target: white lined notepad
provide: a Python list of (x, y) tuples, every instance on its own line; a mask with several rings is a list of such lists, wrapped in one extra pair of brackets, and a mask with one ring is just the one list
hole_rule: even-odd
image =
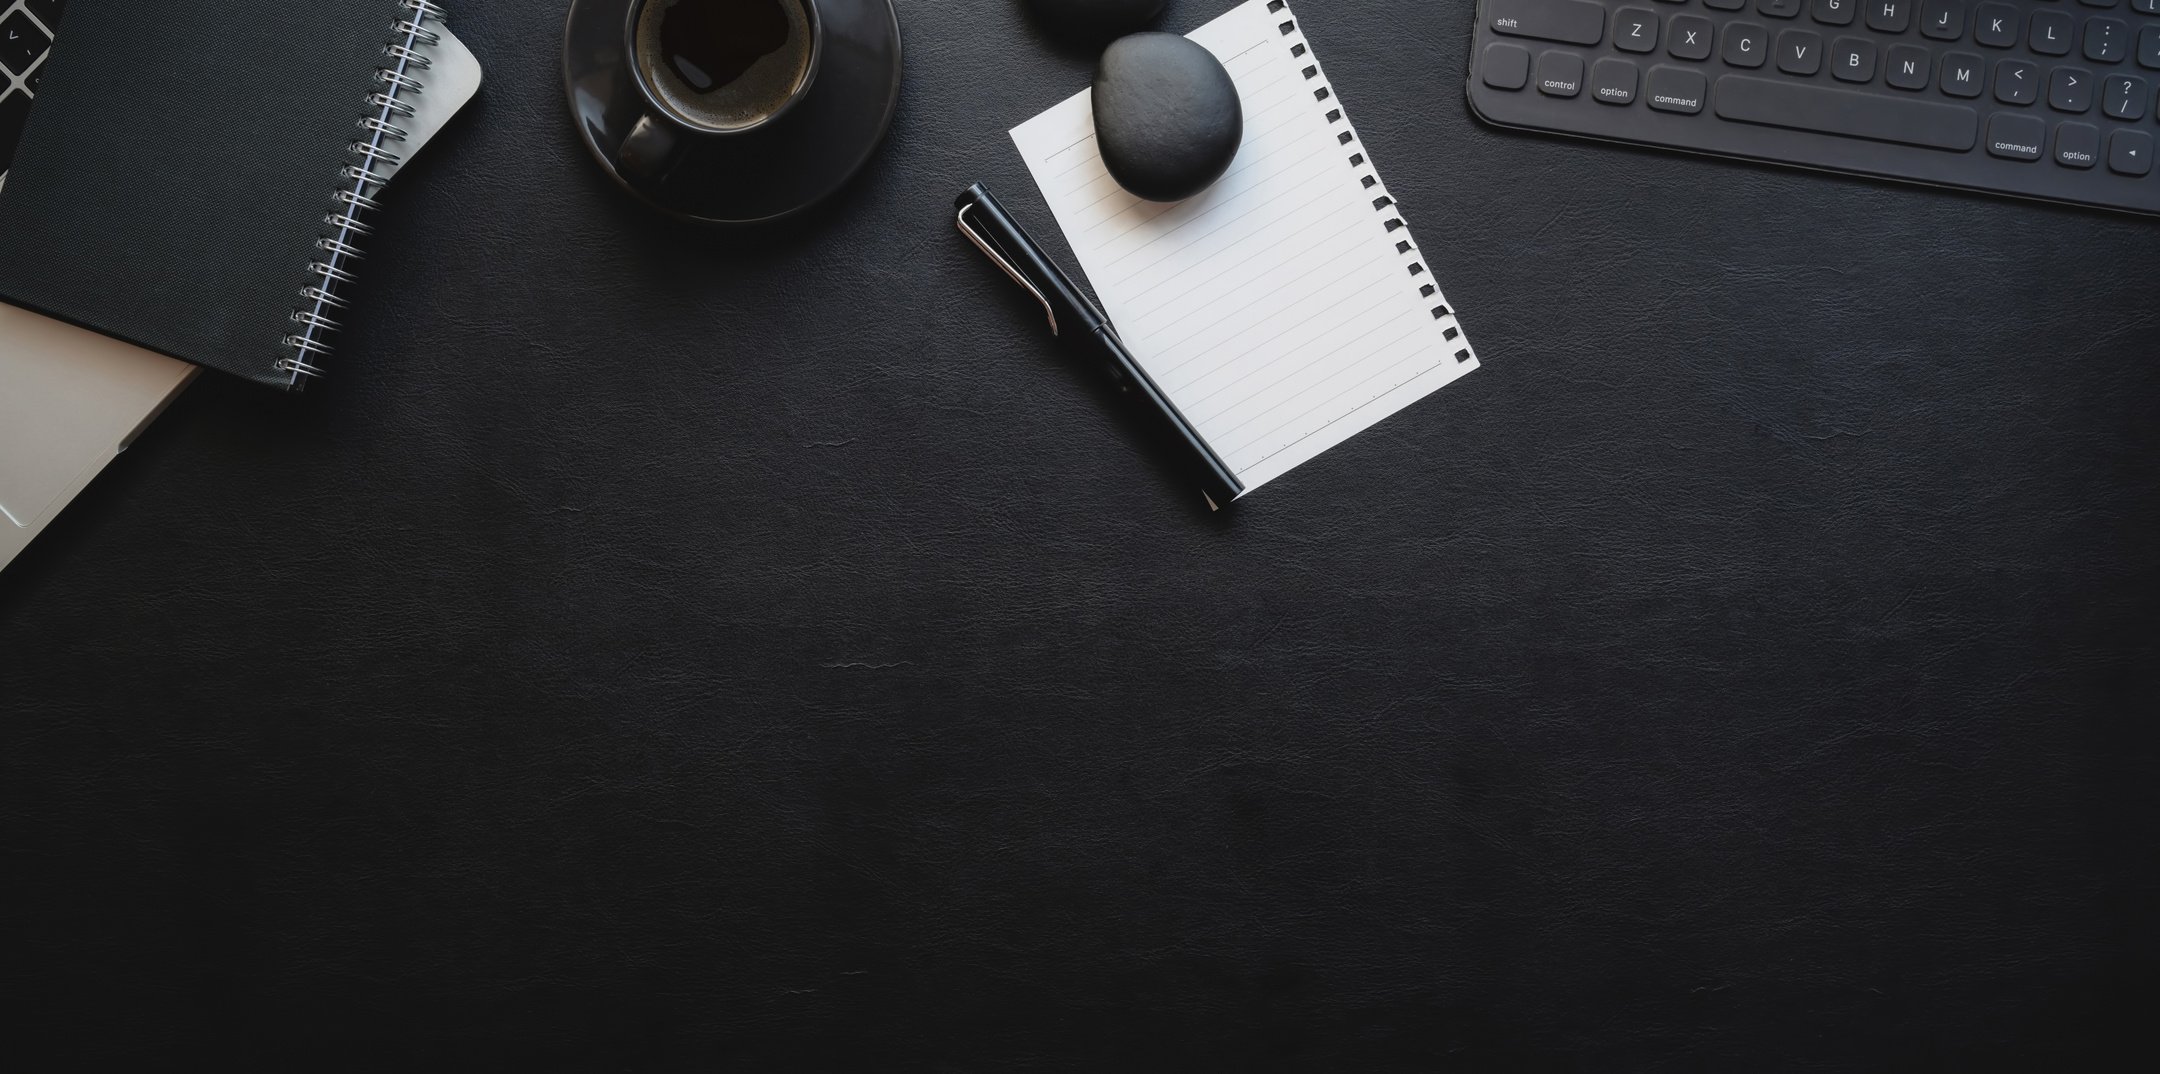
[(1105, 171), (1095, 145), (1091, 95), (1085, 90), (1011, 131), (1012, 137), (1127, 347), (1251, 491), (1477, 367), (1477, 359), (1285, 0), (1249, 0), (1189, 36), (1221, 59), (1237, 85), (1244, 109), (1245, 139), (1227, 175), (1207, 192), (1174, 206), (1145, 202), (1122, 191)]

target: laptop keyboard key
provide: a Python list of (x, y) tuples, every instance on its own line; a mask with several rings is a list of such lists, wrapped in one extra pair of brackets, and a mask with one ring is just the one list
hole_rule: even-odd
[(13, 74), (22, 74), (28, 71), (32, 62), (48, 48), (51, 39), (27, 13), (19, 10), (0, 21), (0, 67)]
[(1996, 74), (1996, 96), (1999, 101), (2010, 104), (2029, 105), (2037, 99), (2038, 77), (2036, 66), (2028, 62), (2013, 60), (2005, 60), (1998, 63)]
[(1661, 111), (1688, 114), (1701, 113), (1707, 88), (1707, 79), (1700, 71), (1671, 65), (1657, 65), (1648, 72), (1645, 89), (1645, 95), (1651, 108)]
[(1585, 63), (1580, 55), (1557, 50), (1549, 50), (1540, 55), (1537, 62), (1536, 80), (1538, 89), (1548, 96), (1572, 98), (1581, 92)]
[(2051, 75), (2049, 89), (2049, 105), (2056, 110), (2069, 113), (2084, 113), (2090, 110), (2092, 101), (2093, 77), (2089, 72), (2072, 68), (2058, 68)]
[(2017, 43), (2020, 21), (2020, 11), (2006, 3), (1984, 3), (1977, 9), (1974, 38), (1981, 45), (1996, 48), (2009, 48)]
[(1746, 22), (1732, 22), (1724, 28), (1724, 43), (1722, 55), (1725, 63), (1736, 67), (1759, 68), (1764, 64), (1768, 49), (1767, 31), (1762, 25)]
[(0, 96), (0, 173), (5, 173), (10, 167), (16, 147), (30, 111), (31, 97), (18, 91)]
[(1939, 82), (1942, 92), (1950, 96), (1964, 98), (1976, 98), (1983, 92), (1986, 67), (1985, 61), (1979, 56), (1963, 53), (1951, 53), (1943, 56)]
[(1869, 28), (1886, 33), (1902, 33), (1910, 25), (1912, 0), (1866, 0), (1866, 24)]
[(1861, 0), (1813, 0), (1811, 16), (1814, 21), (1827, 25), (1840, 26), (1850, 25), (1853, 21), (1856, 5)]
[(2151, 135), (2142, 131), (2118, 130), (2110, 138), (2109, 163), (2111, 170), (2126, 176), (2141, 177), (2151, 172), (2153, 165), (2154, 140)]
[(1615, 14), (1613, 30), (1615, 47), (1625, 52), (1646, 53), (1654, 51), (1657, 45), (1660, 27), (1660, 17), (1656, 12), (1639, 8), (1622, 8)]
[(1834, 77), (1843, 81), (1859, 83), (1869, 82), (1873, 77), (1876, 55), (1874, 43), (1868, 39), (1853, 37), (1841, 37), (1834, 43), (1831, 56), (1831, 70)]
[(1965, 20), (1965, 7), (1959, 0), (1927, 0), (1922, 9), (1921, 28), (1923, 35), (1931, 39), (1954, 41), (1963, 35)]
[(1491, 0), (1492, 28), (1501, 34), (1589, 46), (1598, 45), (1603, 39), (1606, 18), (1604, 8), (1586, 0)]
[(1890, 47), (1886, 59), (1886, 80), (1892, 87), (1908, 90), (1922, 90), (1928, 86), (1932, 72), (1930, 52), (1922, 47), (1902, 44)]
[(1480, 65), (1485, 83), (1495, 88), (1506, 90), (1519, 90), (1527, 86), (1532, 58), (1526, 48), (1515, 45), (1496, 42), (1488, 45)]
[(2117, 19), (2097, 18), (2086, 22), (2084, 37), (2084, 55), (2095, 62), (2112, 63), (2121, 61), (2128, 53), (2130, 34), (2127, 24)]
[(2160, 24), (2146, 25), (2139, 33), (2138, 46), (2138, 62), (2141, 66), (2151, 69), (2160, 69)]
[(2028, 48), (2037, 53), (2053, 56), (2067, 55), (2072, 46), (2073, 20), (2069, 14), (2058, 11), (2042, 11), (2033, 13), (2028, 38)]
[(2000, 158), (2022, 161), (2039, 160), (2046, 137), (2046, 124), (2036, 116), (2008, 113), (1996, 113), (1989, 122), (1987, 146), (1990, 154)]
[(1691, 60), (1703, 60), (1708, 58), (1712, 50), (1713, 28), (1709, 20), (1698, 16), (1675, 16), (1668, 29), (1667, 40), (1667, 51), (1676, 58)]
[(1777, 69), (1790, 74), (1809, 76), (1816, 74), (1820, 69), (1822, 61), (1822, 41), (1816, 33), (1796, 29), (1783, 31), (1779, 36), (1777, 50)]
[(1604, 57), (1593, 65), (1591, 77), (1592, 94), (1596, 101), (1613, 105), (1629, 105), (1636, 97), (1639, 74), (1634, 62), (1616, 57)]
[(2135, 121), (2143, 118), (2148, 96), (2147, 85), (2142, 79), (2126, 76), (2114, 76), (2107, 79), (2102, 91), (2103, 111), (2111, 118), (2129, 121)]
[(1961, 152), (1971, 150), (1976, 138), (1977, 116), (1971, 109), (1961, 106), (1779, 79), (1727, 74), (1719, 79), (1712, 103), (1718, 115), (1729, 120)]
[(2098, 129), (2088, 123), (2063, 123), (2057, 130), (2054, 159), (2062, 166), (2083, 170), (2093, 168), (2099, 159), (2100, 139)]

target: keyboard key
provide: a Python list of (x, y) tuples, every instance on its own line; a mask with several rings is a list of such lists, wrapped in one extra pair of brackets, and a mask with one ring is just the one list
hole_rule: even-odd
[(2115, 76), (2106, 78), (2102, 93), (2102, 110), (2111, 118), (2132, 121), (2143, 119), (2148, 95), (2146, 84), (2143, 80), (2128, 76)]
[(1599, 60), (1592, 66), (1591, 83), (1593, 98), (1602, 103), (1614, 105), (1629, 105), (1637, 96), (1638, 70), (1634, 62), (1616, 57), (1607, 57)]
[(1927, 0), (1922, 8), (1921, 31), (1924, 36), (1938, 40), (1956, 40), (1963, 35), (1965, 19), (1965, 8), (1961, 0)]
[(2094, 78), (2089, 72), (2073, 68), (2058, 68), (2049, 76), (2049, 106), (2059, 111), (2081, 114), (2091, 110)]
[(1989, 154), (2000, 158), (2022, 161), (2035, 161), (2040, 158), (2046, 138), (2046, 124), (2036, 116), (1998, 112), (1989, 122), (1987, 145)]
[(2160, 69), (2160, 23), (2146, 26), (2140, 30), (2138, 42), (2138, 62), (2141, 66), (2151, 69)]
[(1866, 0), (1866, 24), (1872, 29), (1887, 33), (1901, 33), (1909, 26), (1911, 19), (1911, 7), (1914, 0)]
[(1802, 30), (1787, 30), (1780, 33), (1776, 51), (1778, 69), (1790, 74), (1811, 76), (1819, 72), (1822, 62), (1822, 41), (1818, 34)]
[(1978, 119), (1972, 109), (1961, 106), (1843, 89), (1823, 85), (1741, 75), (1727, 75), (1719, 78), (1713, 103), (1716, 114), (1729, 120), (1962, 152), (1973, 148)]
[(1872, 40), (1855, 37), (1840, 37), (1833, 45), (1831, 55), (1831, 72), (1834, 77), (1842, 81), (1862, 83), (1872, 80), (1876, 61), (1876, 47)]
[(2153, 165), (2154, 140), (2151, 135), (2142, 131), (2118, 130), (2109, 138), (2109, 165), (2111, 170), (2126, 176), (2141, 177), (2151, 172)]
[(2006, 104), (2029, 105), (2037, 99), (2038, 81), (2037, 68), (2031, 63), (2014, 60), (2003, 60), (1998, 63), (1995, 78), (1997, 99)]
[(1581, 89), (1585, 62), (1580, 55), (1557, 50), (1548, 50), (1538, 57), (1536, 80), (1539, 91), (1549, 96), (1568, 98), (1576, 97)]
[(1605, 11), (1600, 5), (1582, 0), (1489, 0), (1493, 29), (1501, 34), (1588, 46), (1600, 44), (1604, 37)]
[(1974, 34), (1976, 42), (1984, 46), (1996, 48), (2009, 48), (2017, 43), (2019, 33), (2020, 17), (2018, 9), (2004, 3), (1983, 3), (1977, 10)]
[(1706, 60), (1712, 51), (1713, 26), (1707, 19), (1697, 16), (1677, 16), (1672, 20), (1667, 37), (1669, 53), (1678, 58), (1690, 60)]
[(1650, 69), (1646, 77), (1645, 94), (1650, 108), (1661, 111), (1685, 114), (1696, 114), (1702, 110), (1704, 97), (1707, 91), (1707, 80), (1699, 70), (1669, 65), (1659, 65)]
[(1726, 63), (1737, 67), (1758, 68), (1764, 64), (1767, 52), (1767, 30), (1759, 24), (1743, 22), (1736, 22), (1726, 25), (1722, 57)]
[(1802, 4), (1801, 0), (1756, 0), (1756, 10), (1764, 16), (1785, 19), (1794, 18), (1800, 11)]
[(2098, 129), (2089, 124), (2072, 122), (2059, 125), (2056, 134), (2054, 159), (2060, 165), (2082, 170), (2094, 167), (2099, 158), (2100, 141)]
[(2084, 56), (2096, 62), (2113, 63), (2122, 60), (2128, 54), (2130, 35), (2128, 25), (2120, 20), (2104, 18), (2096, 18), (2086, 21), (2084, 37)]
[(1983, 92), (1985, 77), (1985, 60), (1978, 56), (1964, 53), (1950, 53), (1943, 57), (1939, 83), (1942, 92), (1951, 96), (1963, 98), (1976, 98)]
[(2036, 53), (2054, 56), (2067, 55), (2072, 47), (2073, 33), (2073, 20), (2069, 14), (2058, 11), (2041, 11), (2033, 13), (2028, 38), (2029, 47)]
[(1531, 62), (1530, 52), (1522, 47), (1505, 43), (1491, 43), (1484, 51), (1480, 65), (1483, 80), (1487, 85), (1504, 90), (1519, 90), (1527, 86)]
[(2160, 15), (2160, 0), (2131, 0), (2132, 9), (2141, 13)]
[(1839, 26), (1850, 25), (1854, 19), (1855, 8), (1859, 0), (1813, 0), (1811, 15), (1814, 21), (1822, 24)]
[(1656, 12), (1640, 8), (1622, 8), (1614, 15), (1613, 34), (1615, 47), (1623, 51), (1641, 53), (1653, 52), (1657, 45), (1660, 27), (1660, 17)]
[(1908, 90), (1923, 90), (1928, 86), (1932, 72), (1931, 67), (1931, 54), (1926, 48), (1913, 45), (1900, 44), (1891, 47), (1886, 57), (1886, 82), (1893, 87)]
[(26, 12), (18, 11), (0, 21), (0, 68), (18, 75), (28, 71), (32, 61), (46, 51), (51, 39)]
[(0, 93), (0, 173), (5, 173), (9, 168), (31, 107), (31, 97), (20, 92)]

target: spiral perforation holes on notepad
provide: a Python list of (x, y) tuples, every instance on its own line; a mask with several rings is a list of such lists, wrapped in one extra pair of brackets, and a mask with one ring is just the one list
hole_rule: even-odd
[[(1269, 0), (1268, 12), (1284, 17), (1277, 30), (1288, 42), (1292, 57), (1308, 61), (1300, 73), (1312, 88), (1313, 99), (1326, 109), (1325, 120), (1334, 129), (1338, 146), (1346, 153), (1349, 166), (1358, 171), (1362, 187), (1371, 197), (1372, 209), (1385, 215), (1384, 225), (1422, 299), (1431, 300), (1439, 294), (1394, 201), (1363, 152), (1361, 140), (1341, 109), (1330, 103), (1334, 94), (1317, 62), (1311, 59), (1310, 51), (1285, 0)], [(1443, 323), (1443, 336), (1448, 342), (1459, 345), (1453, 355), (1457, 362), (1470, 362), (1474, 357), (1470, 349), (1463, 345), (1461, 329), (1447, 305), (1438, 303), (1429, 309), (1433, 318)]]
[(389, 25), (390, 36), (380, 50), (385, 64), (375, 72), (373, 88), (361, 100), (366, 109), (356, 121), (361, 135), (346, 146), (350, 157), (335, 174), (342, 186), (334, 189), (322, 221), (328, 230), (316, 238), (314, 259), (306, 264), (307, 282), (298, 293), (305, 303), (291, 310), (289, 332), (280, 341), (284, 352), (274, 366), (298, 387), (304, 378), (321, 376), (323, 371), (313, 360), (330, 352), (326, 337), (340, 326), (328, 314), (347, 305), (337, 292), (354, 278), (349, 263), (363, 256), (356, 243), (372, 231), (359, 215), (380, 207), (373, 197), (386, 181), (377, 166), (394, 167), (404, 158), (388, 146), (405, 141), (408, 131), (397, 124), (416, 114), (409, 98), (423, 92), (426, 84), (415, 76), (431, 66), (422, 49), (440, 43), (440, 35), (424, 26), (426, 22), (444, 23), (445, 11), (432, 0), (398, 0), (399, 15)]

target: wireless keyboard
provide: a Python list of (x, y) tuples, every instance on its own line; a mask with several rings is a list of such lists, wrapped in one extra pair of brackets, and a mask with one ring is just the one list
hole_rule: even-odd
[(2160, 0), (1481, 0), (1468, 91), (1475, 112), (1496, 124), (2160, 215), (2160, 180), (2153, 163), (2160, 136)]

